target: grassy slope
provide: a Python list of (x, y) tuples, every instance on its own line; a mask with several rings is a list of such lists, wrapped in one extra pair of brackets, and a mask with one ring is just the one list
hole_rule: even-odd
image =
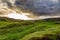
[[(41, 38), (42, 37), (46, 34), (51, 34), (56, 35), (54, 34), (59, 34), (60, 30), (60, 21), (50, 21), (52, 20), (48, 21), (43, 20), (33, 21), (20, 21), (16, 22), (18, 21), (13, 21), (9, 19), (0, 19), (0, 40), (39, 40), (34, 38), (36, 37), (37, 39), (37, 37)], [(56, 39), (54, 35), (53, 39), (50, 40), (55, 40)], [(33, 38), (35, 39), (32, 39)]]

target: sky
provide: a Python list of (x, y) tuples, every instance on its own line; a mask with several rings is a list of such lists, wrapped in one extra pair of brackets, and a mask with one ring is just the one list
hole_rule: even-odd
[[(43, 14), (41, 15), (47, 15), (54, 14), (54, 13), (60, 14), (60, 11), (57, 10), (60, 10), (60, 0), (24, 0), (26, 1), (22, 0), (23, 1), (19, 0), (16, 0), (14, 4), (15, 4), (17, 8), (22, 8), (20, 9), (27, 10), (28, 9), (32, 11), (34, 15), (35, 14), (39, 15)], [(59, 13), (57, 13), (57, 12), (58, 12)]]
[(33, 14), (39, 14), (37, 15), (42, 14), (46, 13), (44, 14), (50, 13), (54, 13), (59, 10), (60, 10), (60, 0), (2, 0), (2, 4), (3, 3), (7, 6), (11, 8), (13, 6), (14, 6), (19, 9), (26, 10), (28, 9), (32, 11), (30, 12), (33, 12)]
[(20, 13), (22, 14), (16, 13), (14, 10), (13, 12), (8, 14), (7, 16), (6, 14), (7, 17), (16, 19), (27, 20), (32, 20), (34, 19), (30, 18), (28, 16), (27, 17), (25, 13)]
[[(50, 16), (56, 16), (56, 15), (60, 17), (60, 0), (0, 0), (0, 10), (2, 11), (2, 10), (4, 10), (4, 12), (5, 12), (9, 14), (6, 16), (10, 18), (21, 19), (23, 20), (24, 19), (24, 20), (31, 20), (32, 18), (30, 18), (29, 17), (25, 15), (25, 13), (23, 11), (25, 11), (28, 12), (28, 10), (30, 10), (30, 12), (32, 12), (32, 14), (37, 15), (37, 16), (49, 16), (50, 17)], [(22, 11), (22, 15), (21, 12), (19, 13), (16, 12), (16, 8), (19, 10), (20, 9)], [(12, 8), (13, 11), (12, 12), (10, 12), (11, 11), (10, 8)], [(28, 13), (28, 14), (31, 14), (31, 13)], [(3, 5), (3, 7), (1, 5)], [(8, 8), (9, 10), (7, 10)], [(14, 7), (16, 7), (14, 8)], [(1, 7), (2, 7), (2, 8)], [(6, 8), (5, 8), (6, 7)], [(7, 10), (7, 11), (6, 10)], [(8, 11), (8, 12), (7, 12)], [(15, 11), (15, 12), (14, 11)], [(10, 12), (10, 13), (9, 12)], [(1, 16), (1, 15), (0, 16)]]

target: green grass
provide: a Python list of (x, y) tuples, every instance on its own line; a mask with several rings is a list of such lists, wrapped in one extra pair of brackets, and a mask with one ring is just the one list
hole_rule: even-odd
[[(7, 19), (7, 20), (0, 20), (0, 40), (38, 40), (38, 37), (40, 39), (43, 38), (45, 35), (50, 35), (51, 34), (51, 35), (55, 35), (50, 37), (51, 40), (57, 40), (58, 38), (57, 38), (58, 34), (60, 35), (60, 21), (45, 21), (45, 20), (37, 20), (37, 21), (11, 21)], [(37, 39), (35, 39), (36, 37)], [(57, 36), (56, 35), (57, 35)], [(34, 39), (33, 38), (34, 38)], [(43, 40), (43, 39), (42, 40)], [(47, 39), (46, 40), (47, 40)]]

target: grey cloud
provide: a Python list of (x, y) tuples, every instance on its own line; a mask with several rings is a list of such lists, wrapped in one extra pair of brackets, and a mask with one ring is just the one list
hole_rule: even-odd
[(56, 14), (60, 14), (60, 0), (57, 2), (59, 3), (54, 2), (54, 4), (52, 1), (48, 0), (15, 0), (14, 4), (12, 6), (12, 2), (11, 2), (8, 0), (2, 0), (3, 3), (7, 3), (8, 6), (11, 7), (14, 5), (18, 8), (20, 9), (27, 10), (28, 9), (32, 11), (34, 13), (32, 14), (43, 15), (47, 15), (54, 14), (52, 15)]
[(53, 14), (58, 12), (60, 15), (60, 10), (59, 12), (60, 8), (60, 1), (57, 2), (59, 3), (54, 2), (54, 4), (52, 1), (48, 0), (24, 0), (26, 1), (22, 0), (16, 0), (15, 3), (16, 7), (20, 8), (18, 7), (20, 7), (26, 10), (27, 8), (31, 10), (34, 14), (41, 15), (47, 14), (45, 15), (49, 14), (48, 15), (52, 14), (55, 15)]

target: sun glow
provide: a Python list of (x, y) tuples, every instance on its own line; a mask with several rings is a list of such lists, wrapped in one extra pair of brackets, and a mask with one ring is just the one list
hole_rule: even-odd
[[(32, 15), (29, 13), (24, 13), (20, 10), (14, 9), (8, 9), (10, 8), (0, 6), (0, 10), (1, 8), (0, 12), (1, 12), (4, 13), (0, 15), (0, 17), (6, 17), (15, 19), (26, 20), (32, 20), (34, 19), (27, 16), (28, 15)], [(4, 12), (2, 12), (2, 11), (3, 11)]]
[(24, 20), (32, 20), (32, 18), (30, 18), (23, 13), (19, 13), (21, 14), (15, 12), (15, 11), (12, 13), (10, 13), (6, 16), (9, 18), (19, 19)]

